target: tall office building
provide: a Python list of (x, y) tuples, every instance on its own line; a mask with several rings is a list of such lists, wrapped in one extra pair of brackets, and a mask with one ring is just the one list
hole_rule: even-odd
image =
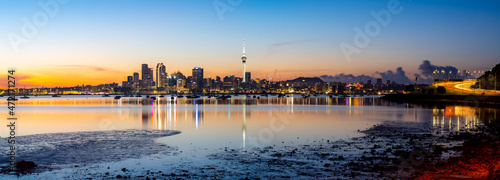
[(167, 77), (166, 66), (162, 63), (158, 63), (156, 67), (156, 85), (157, 89), (160, 88), (164, 88), (168, 85), (167, 82)]
[(244, 75), (245, 79), (244, 77), (244, 82), (251, 82), (251, 72), (245, 72), (245, 77)]
[(140, 84), (139, 74), (138, 72), (134, 72), (133, 75), (133, 88), (138, 88)]
[(153, 69), (148, 67), (148, 64), (142, 64), (141, 70), (142, 76), (141, 84), (141, 88), (151, 89), (152, 85), (154, 84), (153, 79)]
[(153, 78), (154, 72), (153, 68), (149, 68), (149, 80), (148, 89), (151, 89), (154, 85), (155, 87), (155, 82), (153, 80), (154, 76)]
[(148, 77), (149, 69), (148, 64), (142, 64), (141, 69), (141, 77), (142, 75), (141, 79), (143, 80), (146, 80)]
[[(126, 83), (127, 81), (127, 86), (125, 87), (132, 87), (133, 83), (133, 76), (127, 76), (127, 80)], [(122, 86), (124, 86), (123, 83)]]
[(246, 82), (246, 61), (247, 59), (245, 51), (245, 40), (243, 40), (243, 54), (241, 58), (242, 59), (243, 73), (243, 82)]
[(148, 64), (142, 64), (141, 67), (141, 80), (140, 87), (143, 88), (147, 88), (148, 81), (149, 77), (149, 69)]
[(191, 87), (195, 90), (196, 93), (200, 93), (202, 92), (203, 84), (203, 68), (195, 67), (192, 71), (192, 83)]

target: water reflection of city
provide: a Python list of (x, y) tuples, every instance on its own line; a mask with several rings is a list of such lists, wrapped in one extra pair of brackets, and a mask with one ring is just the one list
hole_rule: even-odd
[[(182, 118), (186, 120), (189, 113), (197, 130), (204, 124), (204, 108), (206, 104), (215, 105), (227, 105), (228, 109), (226, 113), (231, 117), (231, 110), (228, 108), (232, 105), (238, 105), (242, 107), (243, 113), (242, 121), (243, 125), (243, 131), (245, 131), (246, 123), (246, 118), (250, 115), (251, 111), (246, 111), (246, 105), (285, 105), (290, 106), (293, 114), (293, 105), (329, 105), (352, 106), (402, 106), (411, 109), (421, 107), (416, 105), (389, 102), (375, 97), (337, 97), (333, 98), (325, 97), (316, 97), (306, 98), (298, 97), (276, 98), (262, 98), (260, 99), (243, 97), (223, 100), (205, 98), (195, 99), (177, 99), (173, 100), (166, 98), (154, 101), (148, 99), (141, 102), (137, 100), (134, 102), (142, 104), (142, 125), (143, 129), (177, 130), (178, 110), (181, 106)], [(432, 110), (432, 124), (433, 128), (442, 132), (456, 132), (470, 130), (476, 126), (497, 120), (497, 115), (498, 109), (488, 108), (481, 108), (462, 106), (437, 106), (428, 105)], [(415, 112), (416, 120), (418, 113)], [(145, 106), (151, 106), (146, 109)], [(425, 113), (421, 116), (427, 116)], [(124, 104), (132, 104), (128, 102)]]
[[(197, 130), (203, 125), (204, 115), (204, 105), (208, 104), (213, 105), (227, 105), (228, 107), (227, 113), (229, 118), (231, 115), (231, 110), (228, 108), (232, 105), (238, 105), (242, 107), (243, 114), (242, 118), (243, 126), (243, 131), (245, 131), (246, 123), (246, 118), (251, 115), (251, 111), (246, 111), (246, 105), (285, 105), (292, 106), (291, 110), (293, 113), (293, 105), (334, 105), (357, 106), (362, 106), (366, 105), (375, 106), (390, 106), (396, 104), (390, 102), (381, 100), (378, 98), (356, 98), (352, 97), (340, 98), (333, 98), (323, 97), (315, 98), (290, 97), (286, 98), (267, 98), (263, 99), (247, 98), (237, 98), (225, 100), (209, 99), (188, 99), (170, 100), (166, 98), (158, 100), (154, 100), (146, 99), (130, 101), (131, 100), (119, 100), (116, 104), (122, 105), (125, 104), (142, 104), (142, 129), (149, 130), (176, 130), (179, 115), (183, 119), (187, 121), (188, 113), (191, 115)], [(179, 110), (182, 114), (181, 115), (177, 114)]]
[[(422, 116), (421, 118), (432, 120), (432, 126), (442, 131), (464, 131), (472, 128), (477, 125), (489, 123), (498, 119), (497, 113), (499, 109), (491, 108), (485, 108), (462, 106), (442, 106), (430, 104), (424, 105), (414, 105), (391, 102), (375, 97), (368, 96), (362, 97), (333, 97), (321, 96), (304, 98), (300, 96), (295, 96), (279, 98), (274, 96), (253, 98), (240, 95), (229, 99), (220, 99), (204, 97), (196, 99), (180, 98), (176, 98), (172, 99), (168, 96), (154, 100), (147, 98), (140, 98), (128, 97), (117, 100), (111, 98), (107, 98), (87, 96), (67, 98), (37, 98), (21, 100), (17, 103), (20, 105), (41, 106), (45, 105), (56, 106), (70, 105), (75, 106), (140, 106), (142, 110), (142, 129), (177, 129), (178, 115), (185, 121), (190, 116), (195, 121), (194, 125), (197, 129), (204, 125), (204, 112), (205, 105), (224, 105), (228, 106), (235, 105), (239, 106), (246, 105), (282, 105), (289, 106), (293, 114), (293, 107), (303, 105), (307, 106), (316, 105), (356, 107), (369, 106), (396, 106), (406, 108), (410, 110), (415, 108), (432, 109), (432, 115), (416, 111), (414, 116)], [(229, 108), (226, 113), (230, 116), (232, 111)], [(246, 111), (246, 115), (252, 111)], [(179, 109), (182, 114), (178, 113)]]
[(447, 132), (463, 132), (475, 129), (482, 125), (491, 123), (499, 118), (497, 115), (499, 109), (487, 108), (479, 108), (464, 106), (444, 106), (446, 107), (434, 108), (432, 110), (432, 124), (433, 128), (437, 134), (444, 134)]
[[(211, 98), (187, 99), (183, 98), (173, 100), (168, 98), (163, 98), (158, 100), (159, 104), (167, 104), (174, 101), (177, 105), (190, 104), (210, 104), (214, 105), (221, 104), (232, 104), (236, 105), (240, 104), (253, 105), (317, 105), (335, 105), (358, 106), (368, 105), (375, 106), (394, 106), (400, 103), (391, 102), (383, 100), (377, 97), (335, 97), (331, 98), (327, 97), (311, 97), (307, 98), (299, 97), (287, 97), (283, 98), (271, 97), (254, 98), (250, 97), (237, 97), (223, 100), (219, 99)], [(126, 104), (137, 104), (139, 101), (130, 101), (124, 100), (123, 103)], [(143, 102), (140, 103), (144, 104)]]
[[(176, 103), (177, 105), (206, 104), (211, 104), (215, 105), (220, 104), (236, 104), (259, 105), (263, 105), (267, 104), (272, 105), (335, 105), (358, 106), (368, 105), (379, 106), (394, 106), (399, 103), (396, 103), (383, 100), (378, 97), (335, 97), (331, 98), (327, 97), (311, 97), (305, 98), (298, 96), (285, 97), (281, 98), (275, 97), (261, 97), (255, 98), (251, 97), (239, 96), (227, 99), (220, 99), (204, 97), (196, 99), (180, 98), (171, 99), (169, 95), (162, 98), (157, 97), (156, 103), (163, 104)], [(112, 98), (90, 97), (83, 97), (61, 98), (42, 98), (24, 99), (18, 102), (19, 105), (61, 105), (84, 106), (119, 106), (142, 105), (150, 105), (152, 101), (148, 98), (133, 98), (127, 97), (117, 100)], [(7, 102), (0, 101), (0, 104), (4, 104)]]

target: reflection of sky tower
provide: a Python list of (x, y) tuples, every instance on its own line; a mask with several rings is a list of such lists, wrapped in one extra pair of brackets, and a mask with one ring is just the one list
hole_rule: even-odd
[(243, 121), (242, 130), (243, 144), (243, 148), (245, 148), (246, 142), (246, 111), (245, 102), (243, 105)]
[(245, 70), (246, 66), (246, 60), (247, 58), (245, 52), (245, 40), (243, 40), (243, 54), (241, 60), (242, 58), (243, 72), (243, 82), (246, 82), (246, 76), (245, 78), (246, 74), (246, 68)]

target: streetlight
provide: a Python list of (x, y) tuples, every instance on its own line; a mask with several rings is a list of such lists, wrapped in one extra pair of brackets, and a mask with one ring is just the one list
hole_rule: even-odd
[(436, 78), (437, 80), (437, 74), (436, 76), (437, 70), (434, 70), (433, 72), (434, 82), (435, 83)]

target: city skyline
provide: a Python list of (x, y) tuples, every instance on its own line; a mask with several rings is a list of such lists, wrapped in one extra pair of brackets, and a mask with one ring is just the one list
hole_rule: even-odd
[[(389, 19), (384, 19), (382, 15), (392, 1), (375, 1), (367, 3), (360, 1), (318, 1), (314, 2), (288, 1), (284, 3), (260, 1), (244, 1), (231, 5), (224, 1), (191, 1), (187, 2), (169, 1), (151, 1), (139, 4), (134, 1), (78, 2), (58, 3), (57, 7), (44, 5), (36, 1), (3, 1), (0, 10), (3, 37), (0, 41), (1, 56), (8, 61), (3, 63), (4, 70), (12, 67), (18, 69), (20, 85), (28, 87), (57, 86), (72, 86), (82, 84), (97, 84), (120, 82), (133, 72), (140, 72), (136, 65), (145, 63), (153, 66), (160, 62), (165, 64), (167, 72), (189, 72), (195, 66), (204, 67), (206, 77), (232, 75), (241, 76), (241, 39), (245, 38), (251, 61), (246, 66), (247, 71), (252, 72), (252, 78), (271, 78), (277, 68), (277, 80), (293, 79), (297, 77), (332, 76), (343, 74), (377, 76), (390, 71), (396, 73), (401, 69), (409, 79), (414, 79), (415, 74), (420, 74), (419, 66), (423, 60), (429, 60), (432, 64), (442, 66), (453, 66), (460, 70), (486, 71), (498, 62), (499, 53), (493, 48), (500, 46), (499, 38), (495, 31), (500, 25), (499, 2), (431, 1), (400, 1), (397, 7), (401, 12), (393, 13)], [(356, 46), (357, 28), (363, 30), (372, 22), (384, 22), (378, 24), (381, 31), (369, 39), (370, 43), (365, 48)], [(361, 52), (352, 54), (348, 60), (340, 47), (343, 42), (354, 46)], [(33, 18), (39, 12), (47, 14), (47, 23), (33, 24)], [(38, 31), (32, 36), (23, 36), (23, 28), (32, 23)], [(25, 38), (27, 42), (16, 45), (12, 43), (13, 34)], [(222, 12), (217, 7), (227, 5), (232, 9)], [(1, 87), (5, 87), (5, 78), (1, 77)]]
[(438, 0), (0, 0), (0, 102), (3, 106), (4, 129), (0, 130), (2, 153), (0, 157), (0, 179), (443, 179), (500, 179), (500, 50), (500, 1)]

